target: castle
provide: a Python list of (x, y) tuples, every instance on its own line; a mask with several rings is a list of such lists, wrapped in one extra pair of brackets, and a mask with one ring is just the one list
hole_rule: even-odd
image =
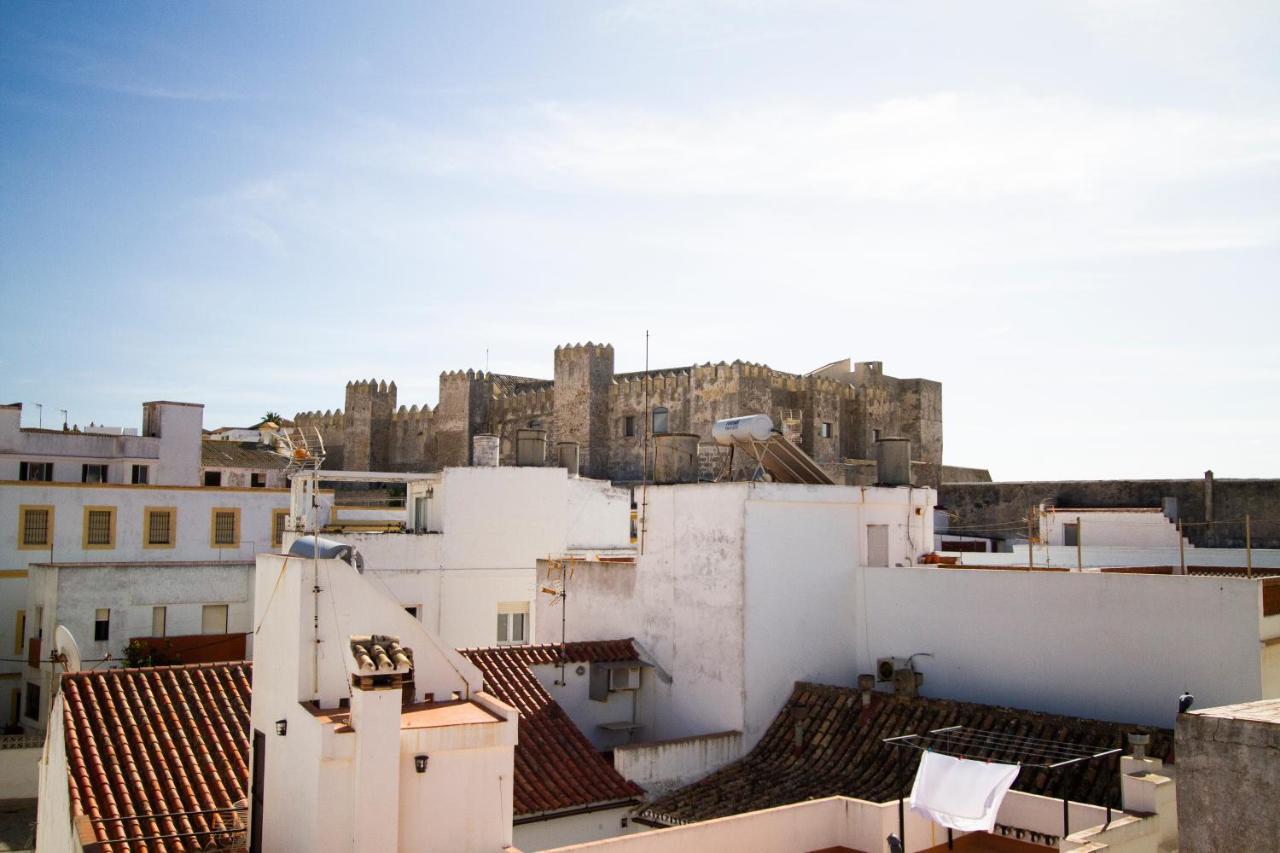
[(717, 419), (764, 412), (840, 483), (874, 483), (875, 442), (883, 436), (910, 438), (917, 483), (936, 486), (941, 480), (943, 447), (941, 383), (924, 379), (900, 379), (883, 374), (881, 362), (835, 362), (804, 375), (781, 372), (763, 365), (739, 361), (621, 374), (615, 373), (613, 346), (590, 343), (556, 347), (552, 380), (468, 370), (440, 374), (438, 406), (397, 406), (396, 383), (374, 380), (348, 382), (344, 410), (297, 413), (296, 425), (321, 431), (328, 453), (326, 467), (352, 470), (417, 471), (472, 464), (472, 438), (483, 433), (499, 436), (501, 465), (516, 464), (518, 430), (544, 431), (549, 449), (561, 442), (576, 442), (581, 475), (635, 483), (644, 477), (645, 432), (696, 434), (710, 451), (710, 429)]

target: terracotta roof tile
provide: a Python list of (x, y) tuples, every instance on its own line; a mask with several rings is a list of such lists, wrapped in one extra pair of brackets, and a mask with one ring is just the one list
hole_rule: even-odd
[[(510, 646), (459, 650), (483, 671), (486, 690), (520, 711), (518, 742), (515, 751), (514, 812), (516, 816), (568, 809), (592, 804), (640, 798), (644, 791), (618, 774), (553, 699), (530, 669), (532, 665), (560, 663), (561, 645)], [(566, 643), (563, 658), (567, 663), (635, 660), (639, 657), (631, 640)]]
[[(63, 718), (72, 817), (87, 815), (104, 851), (151, 849), (189, 850), (202, 848), (222, 837), (212, 833), (233, 819), (226, 811), (213, 815), (210, 810), (227, 809), (246, 798), (248, 776), (251, 663), (239, 662), (68, 673), (63, 678), (64, 713)], [(130, 840), (168, 836), (159, 846)]]
[(213, 468), (283, 469), (288, 465), (288, 459), (266, 446), (255, 442), (235, 442), (204, 439), (201, 443), (201, 467)]
[[(693, 784), (658, 799), (646, 809), (642, 816), (665, 823), (682, 823), (712, 819), (811, 799), (839, 795), (881, 803), (896, 798), (897, 750), (882, 743), (883, 738), (957, 725), (1105, 748), (1125, 746), (1125, 734), (1136, 730), (1152, 734), (1147, 754), (1171, 762), (1174, 741), (1170, 730), (923, 697), (905, 699), (873, 693), (870, 708), (863, 709), (857, 689), (798, 682), (788, 701), (757, 746), (747, 756)], [(1024, 770), (1013, 787), (1017, 790), (1100, 805), (1119, 802), (1118, 756), (1085, 764), (1082, 769), (1066, 769), (1053, 772)], [(904, 779), (913, 779), (920, 753), (902, 749)], [(1000, 754), (974, 756), (999, 760)]]

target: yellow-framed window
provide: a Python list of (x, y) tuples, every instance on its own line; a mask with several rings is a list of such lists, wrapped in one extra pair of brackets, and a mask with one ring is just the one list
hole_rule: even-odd
[(87, 550), (102, 549), (113, 549), (116, 544), (116, 506), (86, 506), (84, 509), (82, 541), (82, 547)]
[(176, 544), (176, 507), (149, 507), (144, 507), (142, 537), (143, 547), (148, 549), (165, 548), (173, 548)]
[(215, 548), (238, 548), (240, 544), (241, 530), (239, 508), (215, 508), (211, 510), (210, 547)]
[(19, 510), (18, 537), (18, 550), (45, 550), (51, 547), (53, 543), (55, 508), (51, 505), (20, 505)]
[(289, 515), (289, 510), (285, 509), (273, 509), (271, 517), (272, 545), (278, 548), (283, 546), (283, 537), (286, 530), (286, 521)]

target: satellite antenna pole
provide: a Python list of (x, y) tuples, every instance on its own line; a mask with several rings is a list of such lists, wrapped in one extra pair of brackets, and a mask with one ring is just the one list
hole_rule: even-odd
[(647, 488), (649, 477), (649, 438), (653, 415), (652, 415), (650, 398), (651, 376), (649, 370), (649, 348), (650, 332), (646, 328), (645, 337), (645, 411), (642, 424), (643, 438), (642, 481), (642, 496), (640, 518), (640, 529), (639, 534), (640, 554), (644, 554), (644, 549), (647, 521)]
[[(294, 476), (305, 477), (305, 472), (310, 472), (310, 489), (305, 489), (305, 479), (303, 493), (309, 493), (311, 516), (311, 531), (314, 539), (318, 539), (318, 508), (319, 470), (325, 458), (325, 449), (322, 435), (317, 427), (313, 427), (314, 437), (309, 436), (304, 427), (283, 428), (279, 433), (280, 440), (275, 449), (289, 460), (284, 473), (292, 480)], [(314, 631), (313, 654), (313, 698), (318, 692), (319, 616), (318, 547), (313, 547), (313, 621)], [(291, 500), (290, 522), (296, 527), (299, 522), (306, 528), (306, 507), (294, 507)]]

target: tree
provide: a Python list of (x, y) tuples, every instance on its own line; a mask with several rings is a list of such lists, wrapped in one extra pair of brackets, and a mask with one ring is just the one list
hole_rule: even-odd
[(261, 423), (270, 422), (276, 423), (278, 426), (284, 418), (280, 414), (274, 411), (269, 410), (262, 416)]

